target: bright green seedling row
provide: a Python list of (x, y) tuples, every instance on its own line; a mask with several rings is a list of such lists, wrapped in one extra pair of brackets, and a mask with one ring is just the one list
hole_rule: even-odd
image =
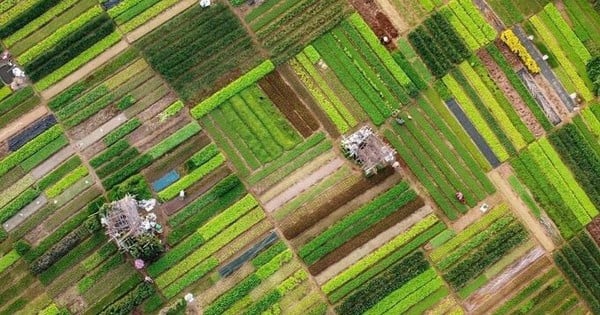
[(184, 190), (192, 185), (210, 173), (224, 163), (226, 159), (220, 154), (208, 161), (204, 164), (188, 174), (169, 186), (165, 189), (158, 193), (159, 198), (163, 200), (168, 200), (172, 199), (178, 195), (181, 190)]

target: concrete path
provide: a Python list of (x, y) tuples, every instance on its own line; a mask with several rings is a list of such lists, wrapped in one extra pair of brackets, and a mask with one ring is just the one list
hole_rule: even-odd
[(82, 150), (86, 148), (99, 140), (107, 134), (125, 122), (127, 119), (123, 113), (121, 113), (102, 125), (97, 129), (83, 139), (76, 142), (76, 145), (79, 150)]
[(73, 148), (69, 145), (53, 155), (53, 156), (46, 160), (41, 164), (33, 169), (30, 173), (35, 180), (40, 179), (48, 173), (57, 166), (66, 160), (74, 154)]
[(22, 209), (16, 214), (8, 220), (3, 224), (3, 228), (8, 232), (9, 232), (24, 221), (30, 216), (36, 212), (45, 205), (47, 201), (46, 196), (43, 194), (37, 198), (29, 204)]

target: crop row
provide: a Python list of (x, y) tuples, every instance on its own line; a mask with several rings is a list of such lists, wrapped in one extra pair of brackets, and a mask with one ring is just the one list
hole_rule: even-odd
[(14, 250), (13, 250), (0, 257), (0, 273), (1, 273), (6, 269), (12, 265), (14, 263), (20, 258), (20, 255)]
[(198, 230), (198, 234), (206, 240), (210, 239), (216, 235), (222, 230), (229, 225), (235, 222), (239, 218), (258, 205), (257, 201), (250, 195), (246, 195), (246, 196), (208, 222)]
[(88, 174), (88, 169), (83, 164), (64, 177), (55, 184), (46, 190), (46, 195), (50, 198), (56, 197), (65, 190), (71, 186), (77, 181), (83, 177)]
[(220, 231), (217, 236), (209, 240), (207, 239), (201, 242), (202, 245), (197, 249), (192, 252), (185, 258), (168, 270), (160, 275), (156, 280), (158, 287), (164, 287), (178, 278), (193, 267), (199, 262), (204, 260), (221, 248), (227, 245), (227, 244), (264, 218), (264, 212), (260, 209), (254, 209), (243, 216), (230, 226)]
[(138, 56), (136, 51), (132, 49), (129, 49), (108, 62), (97, 70), (95, 71), (93, 76), (89, 76), (66, 89), (48, 102), (48, 106), (55, 111), (65, 106), (79, 97), (89, 89), (94, 87), (111, 76), (120, 69), (126, 65), (132, 63)]
[(66, 63), (55, 71), (46, 76), (35, 84), (36, 89), (43, 90), (67, 76), (91, 60), (96, 57), (119, 41), (121, 37), (120, 33), (114, 31), (93, 45), (73, 59)]
[(468, 48), (471, 51), (477, 50), (480, 46), (479, 42), (461, 21), (453, 11), (447, 6), (440, 9), (440, 14), (444, 16), (446, 19), (452, 26)]
[(140, 155), (139, 151), (134, 147), (130, 147), (125, 150), (120, 152), (119, 151), (119, 155), (113, 158), (104, 164), (100, 167), (96, 169), (96, 173), (100, 179), (104, 179), (109, 175), (120, 169), (130, 161)]
[(130, 144), (124, 139), (118, 141), (96, 156), (90, 160), (90, 165), (95, 168), (99, 167), (105, 163), (118, 156), (123, 152), (130, 147)]
[(47, 3), (54, 2), (51, 8), (48, 8), (37, 14), (38, 16), (17, 28), (0, 37), (4, 37), (3, 41), (7, 47), (9, 47), (31, 34), (48, 22), (68, 9), (79, 0), (58, 1), (51, 0), (47, 1), (43, 1), (40, 3)]
[(495, 45), (490, 45), (486, 47), (488, 52), (502, 70), (512, 85), (519, 95), (525, 102), (527, 106), (532, 112), (538, 121), (543, 127), (547, 131), (551, 129), (552, 125), (540, 107), (524, 85), (500, 51)]
[(191, 113), (193, 117), (197, 119), (207, 114), (211, 111), (230, 98), (259, 80), (274, 69), (274, 64), (268, 60), (258, 66), (234, 81), (208, 98), (192, 108)]
[(483, 231), (491, 224), (500, 218), (506, 215), (508, 211), (508, 207), (506, 204), (502, 204), (492, 209), (482, 218), (468, 227), (451, 239), (431, 252), (429, 256), (433, 261), (438, 262), (453, 252), (457, 248), (467, 241)]
[[(119, 8), (118, 12), (113, 12), (111, 14), (112, 8), (109, 12), (115, 21), (119, 25), (123, 24), (146, 10), (156, 4), (160, 0), (146, 0), (142, 1), (135, 2), (131, 1), (128, 3), (122, 3), (124, 4), (129, 6), (129, 7), (119, 4), (114, 8)], [(125, 10), (122, 10), (124, 6)]]
[(443, 76), (453, 67), (449, 59), (444, 57), (443, 49), (439, 46), (443, 43), (436, 44), (424, 26), (420, 26), (410, 33), (409, 32), (408, 38), (411, 44), (434, 76), (439, 77)]
[(529, 148), (531, 152), (545, 174), (553, 183), (559, 192), (560, 195), (567, 204), (580, 223), (584, 225), (590, 222), (590, 218), (595, 216), (599, 213), (589, 198), (577, 183), (571, 172), (561, 160), (559, 156), (550, 144), (546, 138), (542, 138), (538, 143), (540, 145), (534, 145)]
[(564, 19), (554, 4), (550, 3), (544, 7), (544, 11), (552, 21), (556, 27), (565, 38), (568, 43), (570, 48), (577, 54), (583, 63), (587, 63), (592, 57), (590, 53), (584, 45)]
[(512, 297), (498, 309), (493, 313), (496, 315), (500, 315), (507, 314), (510, 310), (524, 301), (550, 281), (554, 277), (557, 275), (557, 270), (554, 268), (549, 271), (531, 281), (529, 284), (514, 296)]
[(128, 121), (106, 135), (103, 140), (106, 145), (110, 146), (129, 134), (139, 127), (142, 123), (137, 117)]
[(295, 59), (289, 62), (296, 74), (328, 117), (333, 123), (341, 134), (348, 131), (350, 127), (356, 125), (356, 120), (342, 103), (315, 68), (305, 53), (299, 53)]
[(157, 194), (163, 200), (169, 200), (173, 198), (178, 195), (180, 191), (185, 189), (192, 185), (224, 163), (225, 159), (223, 155), (219, 154), (198, 168), (194, 170), (171, 185)]
[[(376, 125), (380, 125), (391, 112), (386, 104), (378, 105), (379, 103), (383, 103), (383, 95), (374, 90), (375, 82), (372, 77), (366, 77), (367, 74), (361, 72), (361, 68), (354, 64), (354, 61), (345, 53), (349, 53), (348, 48), (344, 54), (333, 53), (344, 47), (338, 46), (334, 37), (329, 33), (316, 40), (313, 44), (329, 67), (333, 70), (340, 81), (362, 107)], [(365, 79), (369, 84), (364, 84)], [(385, 111), (384, 114), (381, 110)]]
[(31, 175), (27, 174), (23, 176), (10, 186), (3, 191), (0, 197), (0, 207), (2, 207), (8, 203), (17, 196), (29, 187), (34, 183), (34, 179)]
[(143, 24), (175, 4), (178, 0), (162, 0), (143, 12), (138, 15), (134, 18), (128, 21), (122, 25), (120, 27), (123, 32), (129, 32), (137, 28)]
[(157, 159), (176, 147), (183, 142), (201, 131), (200, 125), (196, 122), (191, 122), (180, 129), (147, 151), (147, 154), (153, 158), (151, 159)]
[(382, 314), (388, 312), (395, 314), (403, 314), (412, 306), (420, 302), (436, 291), (439, 287), (443, 286), (443, 280), (436, 274), (434, 269), (430, 268), (414, 278), (398, 289), (391, 293), (373, 307), (363, 314), (365, 315)]
[(462, 108), (478, 130), (499, 160), (503, 161), (509, 158), (509, 154), (503, 144), (498, 138), (496, 133), (492, 130), (487, 121), (478, 110), (476, 106), (463, 89), (459, 82), (451, 76), (445, 76), (443, 79), (444, 84), (451, 90), (456, 99), (460, 104)]
[(371, 226), (384, 219), (418, 196), (411, 189), (410, 191), (407, 182), (402, 182), (366, 205), (361, 207), (334, 224), (309, 242), (300, 248), (299, 254), (308, 264), (312, 264), (322, 257), (353, 237), (368, 229)]
[(425, 260), (422, 252), (418, 251), (413, 254), (405, 258), (366, 283), (366, 284), (354, 293), (342, 301), (336, 308), (337, 313), (348, 315), (361, 314), (374, 306), (388, 295), (425, 271), (429, 268), (429, 263)]
[(594, 258), (600, 255), (598, 248), (584, 231), (573, 239), (557, 253), (553, 254), (556, 263), (565, 274), (567, 278), (586, 301), (593, 312), (600, 312), (600, 285), (597, 280), (600, 275), (600, 266)]
[[(475, 16), (471, 16), (463, 6), (457, 1), (451, 1), (448, 6), (451, 10), (453, 14), (457, 17), (461, 24), (466, 28), (468, 32), (474, 39), (477, 43), (476, 49), (484, 45), (494, 38), (488, 39), (483, 30), (479, 27), (475, 21)], [(476, 15), (480, 12), (470, 12)]]
[(26, 0), (22, 1), (6, 1), (6, 7), (1, 8), (3, 13), (0, 16), (0, 24), (6, 24), (25, 12), (30, 8), (35, 5), (36, 1), (32, 0)]
[(581, 64), (579, 65), (581, 70), (582, 71), (578, 72), (576, 65), (571, 62), (569, 56), (568, 52), (563, 51), (559, 44), (557, 39), (540, 18), (539, 16), (534, 16), (529, 19), (531, 23), (544, 41), (549, 47), (569, 78), (573, 83), (577, 91), (581, 94), (584, 99), (589, 101), (593, 99), (593, 94), (583, 80), (582, 76), (585, 76), (585, 72), (582, 68)]
[[(478, 93), (485, 106), (501, 127), (517, 150), (522, 149), (526, 144), (525, 137), (529, 142), (534, 140), (527, 128), (522, 122), (512, 107), (506, 109), (510, 111), (505, 113), (505, 108), (502, 108), (499, 102), (484, 83), (473, 67), (469, 63), (464, 63), (458, 66), (462, 72), (470, 82), (472, 86)], [(514, 113), (510, 118), (508, 115), (509, 113)], [(484, 75), (488, 75), (486, 71)]]
[(520, 57), (522, 61), (525, 66), (530, 72), (535, 74), (540, 72), (539, 66), (520, 41), (518, 37), (514, 34), (512, 30), (508, 29), (501, 33), (500, 38), (509, 48), (509, 49), (515, 53)]
[(424, 244), (430, 239), (441, 231), (445, 226), (441, 223), (437, 223), (430, 228), (410, 239), (404, 240), (404, 243), (389, 253), (389, 255), (381, 257), (377, 261), (373, 261), (371, 266), (350, 280), (345, 283), (334, 291), (328, 294), (331, 302), (334, 303), (358, 289), (365, 283), (407, 255)]
[(43, 133), (29, 142), (24, 145), (16, 151), (13, 152), (0, 161), (0, 176), (5, 174), (14, 167), (27, 158), (42, 148), (47, 144), (58, 137), (62, 134), (62, 130), (60, 126), (56, 125), (47, 130)]
[(600, 207), (600, 198), (597, 191), (600, 171), (600, 159), (594, 151), (588, 144), (581, 134), (574, 125), (569, 124), (547, 137), (553, 145), (574, 174), (579, 183), (593, 202), (596, 208)]
[(508, 227), (493, 237), (475, 251), (463, 259), (454, 267), (445, 273), (444, 277), (451, 286), (457, 289), (463, 288), (470, 280), (475, 278), (481, 274), (484, 270), (499, 260), (511, 250), (524, 241), (527, 237), (527, 232), (519, 223)]
[(561, 197), (556, 189), (546, 177), (532, 156), (528, 151), (524, 151), (520, 154), (518, 159), (513, 160), (511, 164), (518, 176), (528, 187), (531, 191), (534, 197), (546, 211), (550, 217), (556, 224), (563, 237), (568, 239), (577, 231), (581, 229), (581, 225), (570, 210), (565, 202)]
[(288, 262), (292, 259), (292, 255), (290, 251), (286, 250), (273, 258), (271, 261), (260, 267), (253, 273), (240, 282), (238, 284), (211, 303), (205, 310), (204, 314), (211, 315), (221, 314), (228, 309), (239, 300), (248, 294), (255, 288), (259, 286), (261, 282), (265, 280), (279, 269), (284, 264)]
[(499, 219), (490, 225), (484, 230), (474, 236), (466, 241), (459, 247), (457, 248), (437, 263), (437, 267), (443, 270), (450, 268), (453, 264), (460, 260), (462, 257), (488, 240), (492, 238), (513, 222), (514, 218), (507, 216)]
[(46, 51), (47, 51), (59, 43), (65, 37), (75, 32), (84, 25), (96, 17), (101, 15), (103, 12), (99, 6), (95, 6), (90, 9), (59, 29), (51, 35), (47, 37), (25, 52), (17, 57), (17, 61), (22, 64), (26, 65)]
[(25, 65), (25, 70), (33, 81), (36, 81), (56, 70), (113, 32), (116, 29), (109, 17), (105, 15), (99, 15), (88, 22), (80, 28), (63, 38), (53, 46), (36, 57)]
[(122, 168), (115, 172), (110, 176), (103, 180), (102, 181), (103, 186), (107, 189), (111, 189), (116, 185), (122, 182), (145, 167), (151, 163), (153, 159), (148, 155), (145, 154), (140, 156), (126, 165)]
[(178, 100), (163, 110), (158, 116), (159, 116), (159, 120), (160, 122), (164, 122), (170, 118), (178, 114), (185, 106), (182, 101)]

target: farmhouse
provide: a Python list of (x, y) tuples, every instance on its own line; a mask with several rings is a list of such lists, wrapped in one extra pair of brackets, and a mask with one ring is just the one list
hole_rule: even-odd
[(346, 155), (361, 165), (365, 175), (369, 176), (377, 173), (377, 170), (386, 166), (394, 164), (396, 151), (380, 139), (369, 126), (364, 126), (349, 136), (344, 136), (341, 143)]

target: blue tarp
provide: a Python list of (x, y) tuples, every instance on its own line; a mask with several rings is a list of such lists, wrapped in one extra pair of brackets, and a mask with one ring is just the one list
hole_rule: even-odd
[(180, 177), (179, 173), (175, 170), (172, 170), (159, 179), (153, 182), (152, 187), (154, 191), (158, 192), (164, 189), (179, 179)]

